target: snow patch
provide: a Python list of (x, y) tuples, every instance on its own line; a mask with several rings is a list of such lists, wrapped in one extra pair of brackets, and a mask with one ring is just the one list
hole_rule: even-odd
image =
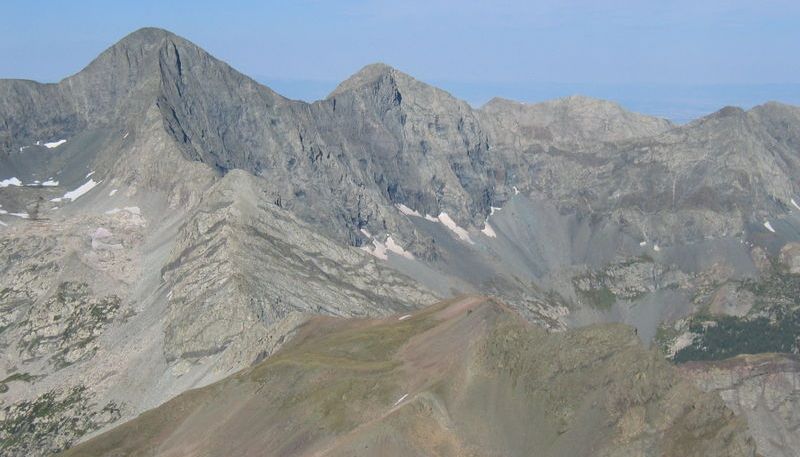
[(391, 236), (387, 237), (385, 244), (373, 238), (367, 230), (361, 228), (361, 232), (366, 236), (372, 240), (373, 247), (372, 249), (368, 246), (362, 246), (361, 249), (379, 259), (384, 260), (388, 260), (388, 252), (390, 252), (412, 260), (414, 257), (410, 252), (406, 251), (403, 247), (396, 243)]
[(410, 208), (403, 204), (396, 204), (395, 206), (399, 209), (402, 214), (410, 216), (422, 217), (420, 213)]
[(58, 181), (54, 181), (51, 177), (50, 179), (42, 183), (41, 182), (41, 186), (48, 187), (52, 187), (60, 185)]
[(391, 236), (388, 236), (386, 242), (386, 249), (396, 254), (409, 259), (413, 259), (415, 257), (411, 253), (407, 251), (395, 242)]
[(373, 250), (368, 252), (375, 257), (382, 260), (388, 260), (388, 256), (386, 253), (387, 250), (385, 245), (374, 239), (372, 240), (374, 248)]
[(494, 213), (501, 210), (503, 208), (499, 207), (492, 207), (494, 206), (490, 207), (490, 216), (494, 215)]
[(125, 132), (125, 133), (122, 138), (123, 140), (127, 138), (129, 136), (129, 132)]
[(790, 200), (792, 205), (796, 208), (800, 210), (800, 205), (798, 205), (794, 199), (792, 199)]
[(484, 227), (481, 231), (482, 233), (491, 238), (496, 238), (496, 233), (493, 229), (489, 224), (488, 221), (488, 217), (486, 222), (485, 220)]
[(25, 219), (28, 219), (29, 217), (30, 216), (26, 213), (8, 213), (8, 215), (17, 217)]
[(405, 394), (397, 400), (394, 404), (393, 407), (398, 405), (404, 400), (408, 397), (408, 394)]
[(657, 252), (658, 252), (662, 249), (656, 244), (653, 245), (653, 250)]
[(22, 182), (17, 178), (13, 177), (0, 181), (0, 187), (4, 188), (10, 186), (22, 186)]
[(402, 316), (397, 320), (402, 321), (411, 318), (412, 316), (411, 314), (407, 314)]
[(699, 335), (691, 332), (685, 332), (678, 337), (670, 347), (668, 351), (668, 356), (673, 357), (681, 350), (689, 346), (694, 343), (695, 337)]
[(433, 222), (439, 222), (439, 219), (436, 217), (432, 216), (428, 214), (426, 214), (425, 217), (426, 220)]
[(645, 246), (647, 245), (647, 241), (642, 241), (638, 244), (641, 246)]
[(455, 233), (458, 238), (471, 244), (474, 244), (466, 230), (456, 224), (456, 222), (452, 220), (446, 212), (441, 212), (438, 217), (439, 221), (454, 233)]
[(110, 191), (108, 195), (110, 197), (114, 196), (117, 193), (118, 189), (114, 189)]
[(774, 229), (769, 221), (765, 221), (764, 224), (763, 224), (766, 229), (773, 233), (776, 233), (775, 229)]
[(514, 190), (515, 195), (518, 195), (520, 192), (516, 186), (512, 186), (513, 192)]
[(7, 224), (2, 221), (0, 221), (0, 226), (8, 227), (7, 226), (9, 225)]
[(68, 199), (74, 201), (88, 192), (95, 187), (99, 183), (94, 181), (90, 179), (90, 180), (74, 190), (66, 193), (64, 195), (61, 199), (52, 199), (51, 201), (57, 202), (63, 199)]
[(50, 149), (56, 148), (61, 145), (67, 142), (67, 140), (66, 139), (62, 139), (54, 142), (49, 142), (42, 144), (46, 147)]
[(85, 178), (86, 179), (87, 179), (92, 176), (95, 172), (96, 171), (92, 171), (86, 175)]

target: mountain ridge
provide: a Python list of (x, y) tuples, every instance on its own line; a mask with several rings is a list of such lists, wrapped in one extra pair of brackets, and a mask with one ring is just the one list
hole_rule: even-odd
[[(292, 338), (310, 315), (373, 318), (412, 311), (439, 299), (468, 294), (490, 295), (531, 322), (568, 340), (585, 324), (622, 322), (635, 326), (630, 344), (663, 336), (672, 347), (686, 342), (681, 321), (711, 309), (747, 310), (744, 319), (759, 319), (760, 308), (740, 285), (796, 263), (794, 243), (800, 241), (800, 159), (800, 115), (795, 107), (771, 103), (751, 110), (726, 109), (686, 126), (628, 112), (613, 103), (578, 97), (531, 105), (500, 101), (479, 110), (452, 95), (383, 64), (366, 66), (325, 99), (311, 103), (289, 100), (245, 76), (188, 41), (160, 29), (143, 29), (127, 36), (66, 82), (50, 85), (0, 81), (0, 127), (0, 255), (4, 288), (0, 294), (0, 391), (4, 417), (0, 429), (15, 456), (41, 450), (57, 451), (191, 388), (207, 385), (270, 356)], [(781, 290), (795, 290), (780, 270)]]

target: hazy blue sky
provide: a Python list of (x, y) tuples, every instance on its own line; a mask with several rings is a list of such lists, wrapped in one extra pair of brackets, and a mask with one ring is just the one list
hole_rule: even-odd
[[(142, 26), (164, 27), (193, 41), (240, 70), (298, 98), (314, 98), (367, 63), (383, 61), (424, 80), (434, 82), (475, 103), (483, 101), (491, 90), (520, 99), (563, 95), (560, 91), (579, 91), (605, 97), (608, 92), (624, 102), (626, 86), (647, 96), (649, 87), (670, 86), (684, 98), (693, 96), (675, 88), (727, 87), (741, 97), (752, 97), (749, 87), (760, 96), (800, 103), (800, 0), (630, 0), (608, 1), (570, 0), (527, 1), (419, 0), (386, 1), (380, 0), (204, 1), (3, 0), (0, 17), (0, 76), (55, 81), (79, 70), (101, 51), (126, 34)], [(725, 103), (723, 96), (710, 103)]]

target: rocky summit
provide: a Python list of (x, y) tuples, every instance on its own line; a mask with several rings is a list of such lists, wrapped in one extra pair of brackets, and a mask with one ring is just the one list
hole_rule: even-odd
[(799, 414), (796, 360), (800, 326), (800, 108), (772, 102), (747, 110), (730, 106), (684, 125), (630, 112), (615, 103), (577, 96), (532, 105), (497, 98), (478, 108), (385, 64), (368, 65), (338, 86), (327, 98), (311, 103), (287, 99), (170, 32), (149, 28), (129, 34), (76, 74), (54, 84), (0, 79), (0, 455), (251, 455), (267, 448), (279, 455), (725, 455), (800, 456), (795, 436)]

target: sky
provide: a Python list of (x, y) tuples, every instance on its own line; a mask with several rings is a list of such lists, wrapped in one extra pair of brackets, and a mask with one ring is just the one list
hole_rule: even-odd
[(468, 0), (293, 0), (289, 1), (127, 0), (3, 0), (0, 22), (0, 77), (52, 82), (76, 72), (107, 47), (135, 29), (145, 26), (163, 27), (190, 40), (241, 71), (293, 98), (312, 99), (324, 97), (336, 84), (369, 63), (382, 61), (425, 81), (435, 84), (476, 105), (496, 95), (530, 102), (578, 93), (616, 100), (633, 109), (682, 120), (730, 104), (749, 106), (773, 99), (800, 105), (800, 0), (553, 0), (541, 1), (507, 0), (480, 1)]

